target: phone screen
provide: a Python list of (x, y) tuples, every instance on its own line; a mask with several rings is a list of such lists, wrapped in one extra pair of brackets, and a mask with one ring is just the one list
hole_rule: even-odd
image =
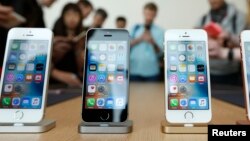
[(48, 48), (49, 41), (45, 40), (10, 40), (7, 55), (4, 73), (1, 94), (0, 108), (13, 109), (39, 109), (41, 108), (43, 93), (45, 72)]
[[(250, 42), (245, 42), (244, 44), (245, 50), (245, 54), (246, 66), (249, 66), (250, 64)], [(250, 68), (248, 67), (246, 67), (247, 78), (248, 84), (247, 84), (250, 91)], [(250, 101), (250, 92), (247, 93), (249, 93), (249, 97), (248, 97)]]
[(167, 44), (167, 63), (168, 65), (166, 71), (167, 71), (168, 101), (168, 110), (207, 110), (209, 107), (207, 74), (206, 47), (205, 41), (168, 41)]
[(84, 96), (85, 109), (125, 109), (127, 104), (128, 90), (128, 47), (128, 41), (124, 40), (94, 40), (90, 39), (87, 44), (87, 59), (85, 67), (85, 98)]

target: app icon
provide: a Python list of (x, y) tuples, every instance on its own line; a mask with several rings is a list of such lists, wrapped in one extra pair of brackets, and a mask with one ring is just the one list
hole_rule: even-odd
[(178, 47), (178, 51), (186, 51), (186, 48), (184, 44), (179, 44)]
[(24, 60), (25, 60), (27, 56), (25, 55), (27, 54), (21, 53), (19, 55), (19, 60), (23, 61)]
[(203, 54), (201, 53), (197, 53), (197, 58), (199, 61), (203, 61), (204, 57), (203, 59)]
[(188, 102), (187, 99), (180, 99), (180, 106), (183, 107), (187, 107), (188, 106)]
[(28, 44), (26, 43), (21, 43), (20, 46), (20, 50), (24, 51), (28, 50)]
[(114, 81), (114, 75), (112, 74), (108, 74), (108, 81), (110, 82)]
[(195, 72), (195, 65), (188, 65), (188, 71), (191, 72)]
[(121, 107), (124, 106), (124, 99), (122, 98), (116, 98), (116, 102), (115, 102), (117, 107)]
[(112, 52), (116, 51), (116, 45), (114, 44), (109, 44), (108, 46), (108, 50)]
[(200, 72), (204, 72), (204, 65), (199, 64), (198, 66), (197, 64), (197, 71)]
[(188, 61), (190, 62), (194, 62), (195, 60), (195, 55), (193, 53), (192, 55), (188, 55), (187, 58)]
[(37, 82), (41, 82), (42, 80), (42, 74), (36, 74), (34, 78), (35, 81)]
[(106, 71), (106, 64), (99, 64), (98, 67), (98, 71)]
[(118, 53), (116, 59), (117, 57), (117, 61), (121, 62), (126, 61), (126, 55), (123, 53)]
[(98, 77), (98, 82), (103, 83), (107, 82), (106, 81), (106, 75), (104, 74), (99, 74)]
[(116, 79), (118, 82), (123, 82), (124, 80), (124, 76), (122, 75), (118, 75), (117, 74)]
[(106, 101), (106, 107), (109, 108), (113, 108), (114, 104), (114, 100), (112, 98), (108, 98)]
[(116, 60), (116, 55), (114, 54), (110, 54), (112, 55), (108, 55), (108, 61), (112, 62)]
[(193, 107), (197, 106), (197, 100), (195, 99), (191, 99), (189, 100), (189, 104), (192, 108)]
[(94, 85), (88, 85), (88, 93), (92, 93), (92, 94), (96, 92), (96, 86)]
[(178, 107), (179, 104), (178, 99), (170, 99), (170, 107)]
[(125, 48), (126, 44), (119, 44), (118, 46), (118, 50), (121, 51), (123, 51)]
[(96, 55), (91, 54), (90, 56), (90, 60), (93, 61), (97, 61), (97, 59)]
[(94, 74), (90, 74), (88, 77), (88, 81), (91, 82), (96, 82), (96, 75)]
[(43, 71), (44, 67), (44, 64), (40, 63), (39, 63), (37, 64), (36, 65), (36, 71)]
[(106, 55), (104, 54), (100, 54), (99, 58), (101, 61), (105, 61), (106, 59)]
[(192, 83), (196, 81), (196, 79), (195, 75), (189, 75), (189, 82), (193, 82)]
[(23, 99), (22, 97), (22, 104), (20, 105), (25, 106), (29, 106), (30, 104), (30, 99), (28, 97), (24, 97)]
[(115, 71), (116, 67), (115, 64), (108, 64), (107, 69), (109, 71)]
[(87, 107), (94, 107), (95, 103), (95, 98), (87, 98)]
[(9, 82), (13, 82), (15, 79), (15, 77), (13, 73), (8, 73), (6, 76), (6, 80)]
[(195, 51), (194, 45), (192, 44), (188, 44), (187, 46), (187, 50), (190, 51)]
[(11, 48), (13, 50), (18, 50), (19, 47), (17, 43), (12, 43)]
[(202, 51), (202, 44), (197, 44), (196, 47), (197, 51)]
[(8, 70), (15, 70), (16, 66), (16, 64), (14, 63), (9, 63), (8, 66)]
[(175, 94), (178, 93), (178, 89), (177, 85), (174, 85), (170, 86), (170, 92), (171, 94)]
[(93, 44), (89, 46), (89, 48), (92, 52), (93, 51), (97, 49), (97, 44)]
[(40, 98), (32, 98), (31, 103), (32, 106), (39, 106), (40, 102)]
[(37, 60), (44, 61), (46, 60), (46, 54), (38, 54), (36, 57)]
[(177, 57), (173, 55), (171, 56), (170, 57), (170, 61), (173, 62), (177, 61)]
[(25, 64), (21, 63), (20, 62), (17, 66), (17, 70), (19, 71), (23, 71), (25, 68)]
[(13, 107), (18, 106), (19, 106), (21, 101), (22, 100), (18, 97), (14, 97), (12, 100), (12, 106), (15, 106)]
[(34, 69), (34, 64), (33, 63), (30, 63), (26, 64), (26, 70), (29, 71), (33, 71)]
[(4, 92), (7, 92), (8, 93), (13, 91), (13, 84), (5, 84), (4, 88)]
[(182, 83), (186, 83), (187, 81), (187, 75), (179, 75), (179, 82)]
[(178, 82), (178, 76), (175, 74), (170, 75), (170, 79), (169, 77), (170, 82), (174, 83)]
[(105, 104), (105, 99), (103, 98), (97, 98), (96, 106), (97, 105), (99, 107), (103, 107)]
[(5, 106), (9, 106), (11, 103), (11, 98), (9, 97), (4, 97), (2, 100), (2, 105)]
[(99, 46), (99, 50), (102, 51), (106, 51), (107, 49), (107, 44), (100, 44)]
[(16, 82), (23, 82), (24, 80), (24, 75), (22, 74), (17, 74), (16, 77)]
[(124, 69), (125, 69), (123, 64), (118, 64), (117, 67), (117, 71), (124, 71)]
[(183, 62), (184, 61), (186, 60), (186, 56), (184, 54), (180, 54), (182, 55), (179, 55), (179, 61)]
[(179, 67), (179, 72), (186, 72), (187, 71), (186, 64), (180, 64)]
[(171, 73), (172, 72), (176, 72), (177, 70), (177, 66), (175, 65), (171, 65), (170, 68)]
[(46, 48), (45, 44), (39, 44), (38, 48), (39, 50), (43, 50), (46, 49)]
[(202, 107), (206, 107), (207, 106), (207, 102), (206, 99), (201, 98), (200, 100), (199, 98), (199, 106)]
[(90, 64), (89, 66), (89, 70), (92, 71), (96, 71), (97, 67), (96, 64)]
[(105, 86), (103, 85), (99, 85), (97, 89), (98, 89), (98, 92), (103, 93), (105, 92)]
[(33, 75), (31, 74), (26, 74), (25, 79), (25, 81), (29, 81), (28, 82), (32, 81), (33, 77)]
[(179, 92), (182, 93), (186, 93), (187, 91), (187, 87), (185, 86), (179, 86)]
[(13, 61), (17, 60), (17, 54), (15, 53), (10, 53), (9, 58), (9, 60)]
[(20, 93), (24, 92), (24, 85), (20, 84), (16, 84), (14, 87), (15, 92)]
[(198, 82), (202, 83), (205, 82), (205, 75), (198, 75)]
[(176, 46), (175, 44), (171, 44), (169, 48), (170, 48), (171, 51), (175, 51), (177, 47)]
[(37, 44), (33, 43), (32, 43), (30, 44), (29, 45), (29, 50), (34, 51), (37, 49)]

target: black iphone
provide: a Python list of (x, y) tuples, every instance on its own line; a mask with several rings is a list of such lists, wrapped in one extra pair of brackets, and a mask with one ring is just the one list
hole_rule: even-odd
[(130, 43), (130, 39), (129, 34), (127, 30), (119, 29), (90, 29), (87, 33), (85, 52), (85, 61), (84, 74), (82, 114), (82, 119), (86, 122), (122, 122), (127, 120), (128, 114), (128, 107), (129, 85), (129, 61)]

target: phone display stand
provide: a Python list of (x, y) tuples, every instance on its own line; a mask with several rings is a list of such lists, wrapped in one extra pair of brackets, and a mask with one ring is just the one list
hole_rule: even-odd
[(161, 129), (163, 133), (170, 134), (207, 134), (208, 132), (207, 124), (194, 124), (196, 125), (192, 124), (171, 124), (164, 120), (164, 121), (161, 122)]
[(82, 134), (124, 134), (132, 132), (133, 124), (134, 123), (130, 120), (128, 120), (124, 122), (84, 122), (84, 121), (79, 124), (78, 128), (78, 132)]
[(0, 123), (0, 133), (42, 133), (50, 130), (56, 126), (56, 121), (54, 120), (44, 119), (40, 122), (36, 123), (13, 123)]
[(240, 125), (250, 125), (250, 121), (248, 120), (239, 120), (235, 122), (237, 123), (235, 124)]

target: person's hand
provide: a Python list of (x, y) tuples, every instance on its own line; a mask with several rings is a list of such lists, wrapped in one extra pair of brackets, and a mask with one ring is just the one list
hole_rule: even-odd
[(60, 60), (64, 55), (72, 49), (72, 45), (69, 43), (67, 38), (57, 37), (56, 36), (54, 40), (53, 51), (53, 61), (56, 62)]
[(5, 28), (8, 29), (13, 27), (18, 26), (18, 25), (23, 23), (23, 21), (21, 21), (14, 16), (12, 7), (6, 6), (4, 6), (0, 4), (0, 26)]
[(72, 87), (81, 87), (82, 85), (81, 81), (78, 78), (74, 73), (66, 72), (54, 69), (53, 71), (52, 69), (52, 77), (59, 81), (68, 85)]
[(209, 39), (208, 42), (209, 56), (212, 58), (221, 58), (219, 59), (224, 58), (226, 58), (228, 53), (228, 49), (224, 48), (220, 45), (219, 41), (214, 39)]
[(149, 31), (145, 31), (142, 36), (141, 38), (143, 38), (141, 39), (149, 43), (153, 43), (154, 41), (150, 32)]

